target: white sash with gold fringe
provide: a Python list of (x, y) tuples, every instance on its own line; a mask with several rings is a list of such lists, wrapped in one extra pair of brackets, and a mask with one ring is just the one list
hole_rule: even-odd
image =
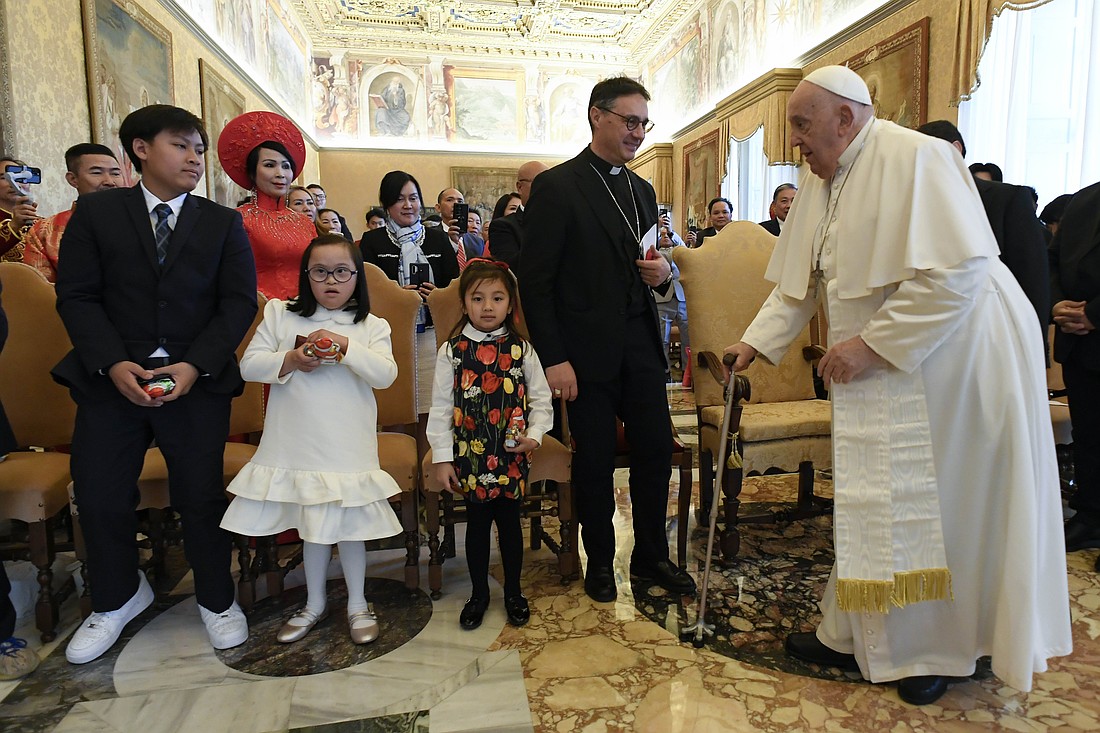
[[(833, 438), (835, 497), (835, 535), (838, 607), (845, 611), (888, 613), (891, 606), (902, 607), (919, 601), (951, 599), (951, 576), (944, 547), (937, 482), (922, 373), (918, 367), (912, 374), (889, 366), (871, 369), (849, 384), (832, 384), (830, 395), (833, 405)], [(881, 289), (861, 298), (837, 299), (834, 279), (827, 286), (831, 344), (855, 336), (885, 300)]]

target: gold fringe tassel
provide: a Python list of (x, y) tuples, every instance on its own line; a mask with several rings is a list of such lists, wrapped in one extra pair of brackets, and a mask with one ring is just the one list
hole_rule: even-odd
[(895, 573), (893, 581), (850, 580), (838, 580), (836, 594), (838, 606), (844, 612), (867, 612), (888, 613), (890, 605), (901, 608), (914, 603), (936, 600), (953, 600), (951, 571), (946, 568), (936, 568)]
[(734, 432), (729, 435), (730, 454), (727, 463), (727, 468), (731, 470), (735, 470), (742, 467), (742, 457), (737, 448), (739, 432)]

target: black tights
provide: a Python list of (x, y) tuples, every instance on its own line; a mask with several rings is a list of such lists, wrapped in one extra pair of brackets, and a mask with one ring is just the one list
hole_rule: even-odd
[(465, 540), (466, 557), (473, 588), (471, 597), (489, 599), (488, 574), (491, 531), (492, 524), (495, 520), (499, 539), (499, 547), (505, 576), (504, 591), (506, 598), (521, 594), (520, 577), (523, 555), (523, 541), (520, 520), (520, 501), (516, 499), (497, 498), (484, 503), (467, 502), (467, 526)]

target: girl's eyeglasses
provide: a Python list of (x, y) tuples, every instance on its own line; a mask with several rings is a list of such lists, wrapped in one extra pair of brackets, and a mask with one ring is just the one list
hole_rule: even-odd
[(306, 269), (309, 279), (315, 282), (320, 283), (326, 282), (330, 275), (338, 283), (347, 283), (358, 271), (343, 266), (339, 266), (331, 270), (319, 265)]

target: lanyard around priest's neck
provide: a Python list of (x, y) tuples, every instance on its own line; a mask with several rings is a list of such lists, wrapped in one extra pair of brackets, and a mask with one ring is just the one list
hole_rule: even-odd
[(609, 195), (623, 219), (631, 235), (635, 240), (641, 257), (645, 255), (643, 251), (642, 253), (640, 215), (629, 175), (626, 178), (630, 192), (630, 196), (634, 211), (635, 221), (635, 226), (631, 228), (630, 221), (624, 211), (604, 177), (594, 165), (589, 163), (590, 166), (604, 185)]

